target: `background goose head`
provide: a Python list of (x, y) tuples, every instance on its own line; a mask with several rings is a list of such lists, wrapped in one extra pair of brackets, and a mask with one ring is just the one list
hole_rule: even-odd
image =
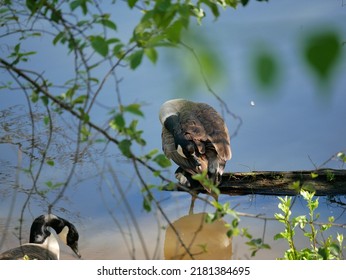
[(36, 218), (31, 225), (29, 242), (18, 247), (9, 250), (1, 254), (0, 255), (0, 259), (36, 259), (40, 260), (51, 259), (60, 259), (60, 249), (59, 244), (54, 235), (50, 232), (49, 228), (53, 229), (62, 241), (65, 244), (69, 246), (76, 255), (80, 258), (81, 256), (78, 250), (78, 243), (79, 235), (77, 230), (73, 224), (62, 218), (52, 214), (45, 215), (42, 215)]
[[(163, 150), (166, 156), (174, 161), (179, 167), (176, 172), (176, 176), (181, 184), (187, 185), (191, 185), (191, 175), (197, 174), (205, 172), (215, 185), (219, 185), (227, 160), (231, 159), (230, 136), (226, 125), (223, 119), (217, 111), (209, 105), (204, 103), (194, 102), (183, 99), (174, 99), (166, 101), (161, 107), (159, 114), (160, 121), (162, 125), (162, 144)], [(209, 193), (212, 192), (208, 187), (204, 186)]]

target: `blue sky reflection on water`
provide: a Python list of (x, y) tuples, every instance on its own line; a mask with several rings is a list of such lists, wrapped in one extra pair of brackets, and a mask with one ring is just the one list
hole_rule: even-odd
[[(242, 118), (243, 123), (236, 137), (231, 140), (233, 157), (226, 167), (226, 171), (275, 170), (294, 170), (313, 169), (315, 164), (320, 165), (337, 152), (346, 149), (346, 131), (343, 126), (346, 119), (346, 83), (344, 76), (346, 65), (345, 46), (342, 50), (343, 55), (335, 70), (327, 98), (318, 95), (319, 87), (315, 77), (302, 63), (298, 53), (302, 38), (311, 31), (326, 27), (336, 31), (346, 40), (346, 27), (342, 24), (346, 14), (346, 5), (339, 1), (300, 1), (293, 5), (291, 1), (260, 3), (252, 1), (248, 7), (225, 11), (216, 22), (208, 20), (198, 28), (213, 44), (216, 51), (221, 54), (226, 74), (220, 85), (215, 86), (218, 94), (225, 100), (231, 111)], [(85, 259), (113, 259), (144, 258), (143, 249), (138, 240), (126, 208), (119, 198), (116, 184), (111, 176), (100, 177), (104, 161), (115, 163), (117, 177), (137, 218), (151, 257), (162, 258), (163, 227), (167, 224), (157, 212), (146, 213), (142, 207), (141, 186), (135, 177), (133, 167), (122, 160), (114, 150), (96, 150), (77, 167), (77, 175), (66, 194), (66, 198), (57, 205), (66, 209), (81, 232), (80, 250)], [(180, 75), (183, 71), (170, 63), (181, 50), (168, 50), (161, 52), (158, 64), (154, 66), (147, 61), (136, 71), (119, 70), (118, 76), (125, 79), (120, 83), (123, 103), (143, 102), (144, 119), (139, 122), (148, 143), (139, 153), (161, 148), (160, 125), (157, 116), (160, 104), (169, 98), (186, 96), (176, 91)], [(250, 71), (250, 57), (257, 46), (266, 46), (279, 56), (283, 71), (279, 85), (269, 95), (259, 89), (253, 82)], [(278, 198), (255, 196), (233, 197), (221, 196), (221, 202), (229, 201), (238, 211), (253, 214), (263, 213), (270, 217), (277, 211)], [(60, 48), (45, 51), (43, 56), (32, 62), (56, 80), (63, 81), (68, 78), (71, 61)], [(187, 214), (190, 198), (188, 194), (163, 192), (155, 194), (171, 220)], [(264, 259), (280, 257), (286, 246), (282, 241), (273, 241), (273, 237), (282, 227), (276, 223), (269, 221), (266, 228), (265, 241), (272, 244), (273, 250), (260, 252), (255, 258)], [(118, 9), (115, 13), (119, 20), (119, 32), (126, 39), (134, 21), (127, 14)], [(1, 162), (16, 166), (17, 152), (13, 146), (1, 144), (0, 148)], [(331, 214), (338, 218), (337, 223), (346, 223), (346, 218), (341, 209), (321, 203), (321, 215), (324, 219)], [(198, 94), (188, 95), (190, 99), (206, 102), (220, 109), (219, 102), (208, 93), (206, 86), (201, 86)], [(241, 226), (248, 227), (254, 236), (262, 237), (264, 225), (256, 219), (242, 218)], [(116, 106), (114, 84), (108, 82), (99, 103)], [(69, 162), (62, 158), (61, 170), (47, 169), (43, 179), (56, 179), (65, 175)], [(19, 93), (13, 98), (1, 92), (0, 99), (1, 110), (19, 102), (26, 103)], [(243, 241), (236, 239), (234, 244), (235, 258), (245, 258), (249, 256)], [(6, 217), (11, 199), (10, 194), (0, 203), (1, 219)], [(107, 110), (101, 108), (91, 113), (102, 123), (107, 118)], [(33, 216), (40, 214), (44, 206), (38, 201), (33, 201), (30, 208)], [(12, 219), (16, 220), (24, 198), (18, 194)], [(238, 123), (226, 113), (225, 118), (232, 134)], [(42, 41), (31, 46), (36, 49), (48, 47), (50, 43)], [(298, 198), (295, 204), (296, 211), (302, 211), (304, 203)], [(11, 246), (15, 240), (10, 232), (4, 247)], [(343, 167), (336, 161), (331, 161), (327, 167), (338, 168)], [(160, 183), (148, 173), (145, 178), (151, 183)], [(205, 204), (199, 202), (194, 212), (203, 211)], [(67, 250), (64, 257), (73, 258)], [(90, 158), (100, 164), (90, 163)], [(31, 221), (30, 212), (25, 215)], [(155, 252), (157, 242), (161, 246)], [(122, 224), (122, 233), (117, 223)], [(52, 62), (55, 69), (50, 68)], [(68, 152), (68, 146), (63, 151)]]

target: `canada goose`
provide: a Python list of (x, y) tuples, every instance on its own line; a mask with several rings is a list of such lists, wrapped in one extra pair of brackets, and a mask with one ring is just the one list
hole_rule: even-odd
[(18, 247), (10, 249), (0, 254), (0, 260), (18, 260), (22, 259), (49, 260), (58, 260), (60, 256), (60, 250), (58, 241), (48, 228), (49, 227), (53, 229), (64, 243), (68, 245), (79, 258), (81, 257), (78, 250), (78, 243), (79, 235), (74, 225), (62, 218), (52, 214), (42, 215), (36, 218), (33, 222), (30, 231), (30, 239), (29, 243), (24, 244)]
[[(191, 179), (191, 175), (207, 172), (208, 178), (217, 186), (220, 182), (225, 166), (227, 160), (231, 159), (230, 135), (224, 121), (220, 115), (214, 108), (207, 104), (194, 102), (183, 99), (173, 99), (165, 102), (161, 107), (159, 114), (160, 121), (162, 125), (162, 144), (163, 150), (166, 156), (174, 161), (179, 167), (176, 171), (176, 177), (182, 185), (190, 186), (195, 183)], [(204, 186), (207, 191), (215, 197), (215, 196), (208, 187)], [(192, 207), (195, 199), (193, 195)]]

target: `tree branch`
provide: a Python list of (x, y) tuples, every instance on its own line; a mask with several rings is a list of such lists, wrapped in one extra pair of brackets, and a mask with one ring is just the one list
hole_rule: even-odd
[[(221, 194), (225, 194), (233, 196), (238, 195), (247, 195), (251, 194), (266, 195), (274, 195), (278, 196), (287, 195), (289, 196), (298, 195), (301, 188), (315, 191), (315, 195), (320, 196), (335, 196), (346, 195), (346, 170), (334, 169), (317, 169), (319, 170), (303, 171), (265, 171), (243, 172), (227, 173), (223, 175), (219, 188)], [(186, 187), (182, 188), (178, 183), (174, 189), (168, 187), (163, 190), (170, 191), (186, 191)], [(200, 193), (205, 193), (203, 186), (198, 186), (193, 190)]]

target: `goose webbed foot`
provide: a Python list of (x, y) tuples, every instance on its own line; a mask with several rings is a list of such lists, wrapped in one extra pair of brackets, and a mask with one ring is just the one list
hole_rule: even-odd
[(190, 184), (189, 176), (190, 178), (192, 177), (187, 175), (189, 174), (183, 170), (183, 169), (179, 167), (175, 172), (175, 176), (178, 181), (180, 185), (190, 188), (191, 186), (191, 182)]

